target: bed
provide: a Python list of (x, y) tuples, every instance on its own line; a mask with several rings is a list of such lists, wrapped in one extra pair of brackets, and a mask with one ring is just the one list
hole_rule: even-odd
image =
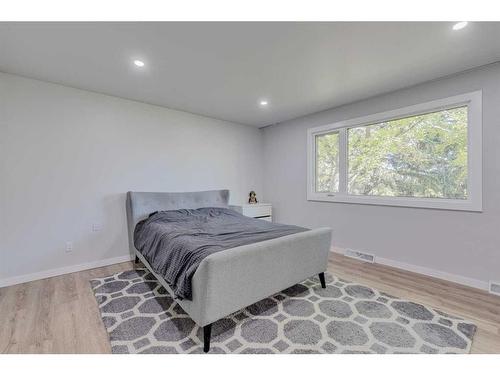
[[(323, 287), (325, 287), (324, 274), (326, 270), (331, 239), (331, 228), (319, 228), (228, 249), (211, 254), (200, 262), (190, 281), (191, 285), (190, 299), (176, 299), (179, 304), (197, 325), (203, 327), (204, 351), (208, 352), (210, 348), (211, 323), (317, 274)], [(126, 205), (130, 250), (137, 262), (141, 261), (153, 274), (171, 295), (175, 298), (175, 292), (164, 278), (156, 272), (146, 258), (134, 247), (134, 230), (137, 224), (147, 218), (152, 212), (185, 209), (196, 209), (205, 207), (228, 208), (229, 190), (215, 190), (213, 191), (172, 193), (162, 192), (128, 192)]]

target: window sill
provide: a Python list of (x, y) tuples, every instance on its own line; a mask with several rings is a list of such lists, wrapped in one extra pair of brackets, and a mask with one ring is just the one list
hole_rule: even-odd
[(316, 201), (336, 203), (343, 203), (360, 204), (384, 206), (392, 206), (414, 208), (421, 208), (447, 210), (482, 212), (482, 201), (474, 202), (470, 200), (444, 199), (434, 198), (414, 198), (392, 197), (368, 196), (362, 196), (348, 195), (337, 193), (333, 194), (319, 193), (308, 193), (307, 200), (310, 201)]

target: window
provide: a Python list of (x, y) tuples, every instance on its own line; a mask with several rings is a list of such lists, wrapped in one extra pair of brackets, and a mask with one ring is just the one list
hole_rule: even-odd
[(316, 150), (316, 191), (321, 192), (338, 192), (339, 188), (339, 148), (338, 144), (339, 140), (338, 132), (333, 132), (324, 134), (315, 136), (316, 142), (315, 146)]
[(434, 208), (477, 211), (482, 211), (481, 192), (482, 188), (481, 111), (481, 92), (479, 91), (351, 120), (308, 130), (308, 200)]

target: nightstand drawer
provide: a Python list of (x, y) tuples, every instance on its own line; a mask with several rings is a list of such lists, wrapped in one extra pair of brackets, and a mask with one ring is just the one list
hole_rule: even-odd
[(272, 222), (272, 216), (267, 216), (263, 217), (260, 217), (257, 219), (267, 221), (269, 222)]
[(272, 214), (272, 207), (267, 205), (257, 205), (253, 206), (249, 205), (248, 206), (244, 206), (242, 207), (242, 211), (243, 215), (252, 217), (271, 216)]
[(231, 206), (231, 208), (237, 211), (246, 216), (256, 218), (269, 218), (269, 221), (272, 221), (272, 208), (271, 204), (262, 204), (247, 204), (235, 206)]

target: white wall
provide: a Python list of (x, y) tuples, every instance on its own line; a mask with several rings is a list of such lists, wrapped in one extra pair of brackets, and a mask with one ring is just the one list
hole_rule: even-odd
[[(49, 270), (89, 263), (128, 256), (125, 205), (125, 193), (130, 190), (141, 191), (192, 191), (208, 189), (230, 188), (232, 202), (243, 202), (250, 189), (262, 193), (262, 131), (256, 128), (225, 122), (159, 107), (0, 73), (0, 283), (22, 281), (24, 275), (40, 272), (41, 277)], [(73, 253), (65, 253), (66, 241), (74, 241)], [(102, 224), (102, 231), (96, 233), (91, 231), (93, 222)]]
[[(334, 230), (334, 245), (340, 248), (350, 248), (375, 253), (378, 257), (415, 266), (420, 270), (427, 268), (457, 276), (456, 280), (469, 282), (483, 287), (486, 280), (500, 280), (500, 63), (484, 68), (441, 80), (424, 84), (268, 127), (264, 131), (265, 154), (264, 195), (274, 206), (274, 216), (279, 221), (312, 227), (331, 226)], [(479, 213), (321, 202), (306, 201), (306, 129), (313, 127), (393, 109), (479, 89), (483, 90), (483, 212)]]

